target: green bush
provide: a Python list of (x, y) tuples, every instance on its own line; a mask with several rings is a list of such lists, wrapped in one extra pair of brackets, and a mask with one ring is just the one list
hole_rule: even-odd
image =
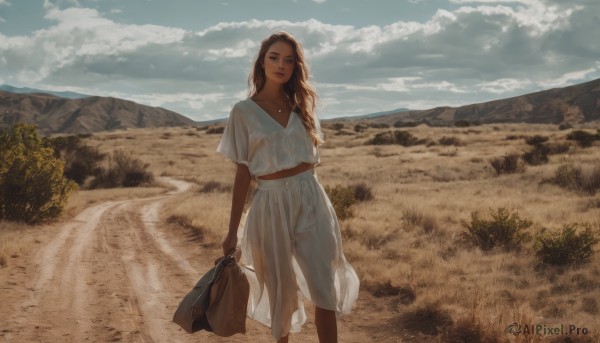
[(52, 149), (45, 147), (34, 126), (19, 123), (7, 130), (0, 131), (0, 219), (15, 220), (30, 223), (37, 223), (47, 219), (57, 217), (62, 211), (71, 193), (77, 189), (77, 184), (63, 176), (63, 163), (55, 157)]
[(561, 231), (553, 233), (549, 233), (545, 228), (536, 236), (535, 250), (537, 255), (543, 263), (554, 265), (565, 265), (584, 262), (588, 260), (594, 253), (594, 247), (600, 240), (589, 223), (580, 224), (576, 223), (564, 225)]
[(490, 161), (491, 166), (493, 167), (497, 175), (514, 173), (521, 172), (525, 172), (525, 165), (521, 157), (517, 154), (510, 154), (500, 158), (495, 158)]
[(529, 240), (532, 237), (525, 231), (532, 226), (532, 222), (528, 220), (520, 218), (517, 212), (510, 213), (508, 209), (501, 207), (496, 210), (490, 209), (491, 219), (485, 219), (481, 218), (478, 212), (472, 212), (470, 222), (462, 220), (462, 226), (467, 230), (463, 233), (466, 240), (474, 244), (484, 250), (489, 250), (498, 246), (507, 249), (517, 248), (522, 243)]
[(332, 188), (328, 186), (325, 187), (325, 190), (335, 210), (337, 217), (341, 220), (353, 217), (352, 205), (356, 204), (356, 200), (354, 190), (352, 187), (344, 187), (340, 185), (336, 185), (336, 186)]

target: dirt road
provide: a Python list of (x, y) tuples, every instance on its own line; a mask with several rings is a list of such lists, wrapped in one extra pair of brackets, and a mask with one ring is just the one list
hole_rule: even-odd
[[(169, 179), (163, 179), (176, 187), (176, 191), (150, 198), (106, 202), (87, 208), (72, 221), (60, 224), (55, 230), (44, 230), (37, 239), (36, 252), (22, 258), (16, 265), (0, 270), (3, 281), (0, 297), (0, 341), (19, 342), (272, 342), (269, 329), (251, 320), (247, 321), (247, 334), (222, 339), (205, 332), (188, 335), (170, 320), (180, 300), (214, 261), (214, 252), (203, 251), (187, 239), (184, 234), (165, 230), (160, 221), (161, 203), (175, 200), (192, 185), (185, 182)], [(365, 328), (365, 317), (350, 316), (340, 322), (341, 342), (366, 342), (374, 340)], [(291, 342), (317, 342), (315, 326), (310, 319), (300, 334), (292, 336)], [(357, 308), (374, 305), (361, 297)]]

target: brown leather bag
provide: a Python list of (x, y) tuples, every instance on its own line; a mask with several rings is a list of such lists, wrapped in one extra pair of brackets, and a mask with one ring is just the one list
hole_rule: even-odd
[(184, 297), (174, 315), (173, 321), (182, 327), (188, 334), (203, 330), (211, 331), (220, 336), (227, 337), (237, 333), (246, 333), (245, 325), (247, 306), (249, 295), (249, 284), (247, 278), (242, 269), (238, 264), (241, 253), (238, 249), (236, 252), (219, 259), (214, 267), (209, 270), (198, 282), (194, 288)]

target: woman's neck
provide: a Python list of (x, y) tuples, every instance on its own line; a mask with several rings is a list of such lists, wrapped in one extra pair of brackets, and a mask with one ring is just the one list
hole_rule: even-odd
[(284, 91), (283, 85), (272, 82), (267, 81), (262, 89), (256, 94), (261, 98), (271, 100), (275, 100), (286, 99), (287, 97)]

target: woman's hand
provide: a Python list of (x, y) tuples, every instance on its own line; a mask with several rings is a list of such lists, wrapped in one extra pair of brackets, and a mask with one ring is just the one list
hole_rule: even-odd
[(237, 237), (237, 233), (233, 233), (232, 235), (231, 233), (227, 235), (222, 244), (223, 251), (223, 255), (225, 256), (233, 252), (237, 246), (238, 239)]

